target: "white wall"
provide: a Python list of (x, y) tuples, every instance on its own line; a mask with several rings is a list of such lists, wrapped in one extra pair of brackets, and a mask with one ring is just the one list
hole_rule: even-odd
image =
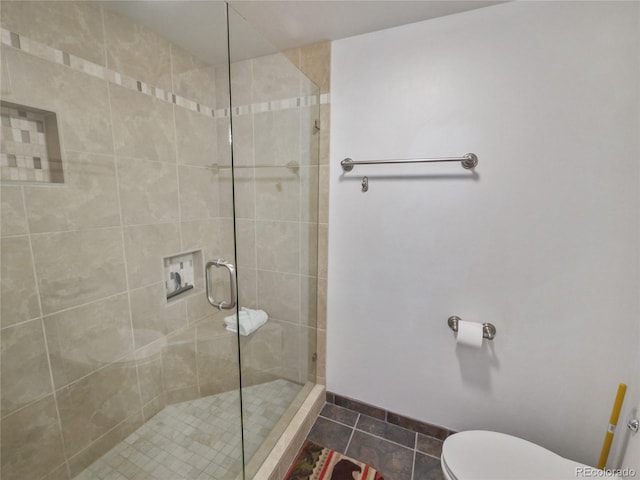
[[(638, 64), (639, 6), (638, 2), (514, 2), (338, 41), (332, 50), (332, 97), (327, 389), (418, 419), (454, 429), (493, 429), (519, 435), (582, 462), (596, 464), (618, 382), (631, 382), (638, 355), (639, 315), (639, 68)], [(475, 178), (457, 164), (362, 167), (344, 175), (338, 163), (346, 156), (356, 160), (459, 155), (474, 151), (480, 159)], [(495, 342), (479, 351), (457, 346), (445, 320), (454, 313), (469, 321), (492, 322), (498, 328)], [(360, 192), (361, 176), (369, 176), (369, 193)]]

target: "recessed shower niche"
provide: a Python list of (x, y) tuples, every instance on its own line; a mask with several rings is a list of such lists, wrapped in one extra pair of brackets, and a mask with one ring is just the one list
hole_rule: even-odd
[(163, 258), (165, 291), (167, 300), (176, 298), (196, 288), (200, 288), (203, 284), (202, 254), (200, 250)]
[(1, 101), (0, 108), (2, 131), (0, 142), (0, 179), (4, 182), (64, 183), (62, 159), (56, 114), (53, 112)]

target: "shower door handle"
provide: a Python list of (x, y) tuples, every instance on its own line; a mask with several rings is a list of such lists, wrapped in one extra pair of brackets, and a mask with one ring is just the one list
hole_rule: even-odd
[[(237, 294), (236, 271), (234, 265), (221, 259), (217, 259), (213, 261), (210, 261), (206, 264), (205, 271), (206, 295), (208, 300), (211, 305), (221, 310), (224, 309), (232, 309), (236, 306), (237, 300)], [(213, 296), (212, 289), (211, 290), (212, 285), (210, 279), (210, 272), (212, 266), (219, 267), (225, 267), (229, 273), (230, 281), (230, 300), (228, 303), (223, 301), (217, 302)]]

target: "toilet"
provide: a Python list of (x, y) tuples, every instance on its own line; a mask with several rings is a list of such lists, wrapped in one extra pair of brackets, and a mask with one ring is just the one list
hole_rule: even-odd
[(441, 457), (441, 463), (444, 476), (447, 480), (562, 480), (588, 477), (581, 472), (597, 472), (594, 468), (562, 457), (534, 443), (506, 434), (489, 431), (465, 431), (450, 436), (444, 441)]

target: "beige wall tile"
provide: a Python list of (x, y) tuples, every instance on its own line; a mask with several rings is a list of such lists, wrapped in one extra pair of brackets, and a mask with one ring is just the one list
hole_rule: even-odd
[(218, 159), (218, 120), (196, 112), (193, 112), (185, 108), (177, 107), (175, 109), (176, 133), (176, 144), (178, 163), (186, 165), (191, 165), (203, 167), (212, 167), (216, 164), (220, 163)]
[(117, 13), (104, 9), (104, 15), (105, 35), (107, 47), (107, 66), (111, 69), (167, 91), (172, 91), (170, 43), (155, 32)]
[[(253, 90), (253, 69), (252, 60), (248, 60), (236, 62), (232, 59), (231, 70), (231, 98), (233, 102), (233, 106), (249, 105), (254, 103)], [(218, 95), (218, 105), (222, 105), (222, 102), (227, 101), (227, 99)], [(221, 75), (225, 69), (219, 67), (218, 69)], [(220, 92), (221, 95), (228, 95), (227, 92)], [(222, 84), (218, 80), (217, 85)]]
[(125, 225), (134, 225), (165, 222), (177, 220), (179, 215), (178, 200), (178, 179), (175, 165), (169, 163), (132, 159), (117, 158), (118, 184), (122, 214), (122, 220)]
[(316, 364), (313, 360), (312, 356), (316, 351), (316, 329), (301, 325), (294, 325), (283, 321), (283, 341), (284, 345), (283, 362), (283, 371), (288, 371), (298, 376), (289, 378), (293, 381), (304, 384), (308, 381), (315, 382)]
[(104, 50), (104, 43), (101, 12), (98, 4), (82, 1), (2, 1), (2, 16), (0, 23), (4, 28), (52, 47), (88, 60), (101, 65), (105, 65)]
[(328, 224), (318, 224), (318, 277), (327, 278), (328, 258)]
[(329, 166), (323, 165), (319, 167), (319, 180), (318, 185), (319, 189), (318, 194), (318, 222), (327, 224), (329, 220)]
[(159, 283), (150, 286), (132, 290), (130, 294), (131, 310), (135, 348), (137, 349), (155, 341), (167, 334), (187, 326), (186, 303), (182, 301), (167, 302), (164, 283)]
[(166, 405), (166, 401), (164, 395), (155, 398), (143, 406), (143, 410), (144, 420), (145, 423), (158, 413), (163, 410)]
[(318, 241), (318, 227), (317, 223), (301, 223), (300, 226), (301, 235), (300, 240), (301, 243), (300, 248), (300, 274), (312, 276), (317, 276)]
[(24, 204), (22, 196), (22, 188), (3, 185), (0, 189), (0, 198), (1, 202), (0, 213), (0, 233), (2, 236), (15, 235), (19, 235), (28, 233), (28, 229)]
[(255, 165), (286, 165), (291, 162), (299, 164), (301, 155), (300, 144), (300, 113), (298, 109), (290, 109), (268, 112), (254, 114)]
[(258, 307), (257, 287), (257, 270), (248, 268), (238, 268), (238, 301), (240, 306), (243, 307), (255, 309)]
[(242, 218), (251, 219), (255, 218), (256, 204), (256, 188), (254, 176), (255, 169), (235, 169), (233, 172), (234, 183), (231, 182), (232, 172), (231, 168), (224, 168), (219, 170), (219, 189), (220, 215), (223, 217), (232, 218), (234, 210), (237, 218)]
[(41, 319), (32, 321), (4, 329), (1, 336), (1, 389), (2, 393), (1, 412), (2, 417), (29, 403), (52, 393), (51, 379)]
[(69, 480), (70, 478), (66, 462), (59, 467), (55, 468), (46, 475), (42, 480)]
[(301, 193), (301, 177), (300, 169), (294, 172), (290, 169), (282, 167), (276, 167), (272, 168), (262, 168), (256, 169), (256, 218), (259, 220), (281, 220), (296, 221), (300, 219), (301, 208), (300, 203)]
[[(219, 248), (222, 225), (218, 219), (203, 219), (201, 220), (194, 220), (181, 223), (183, 246), (183, 251), (202, 251), (202, 257), (203, 263), (220, 257), (222, 254)], [(204, 288), (204, 284), (196, 285), (199, 288)]]
[(219, 212), (218, 174), (216, 170), (205, 168), (186, 166), (179, 166), (179, 184), (181, 215), (183, 221), (199, 219), (214, 218), (218, 218)]
[(321, 329), (326, 330), (327, 326), (327, 311), (326, 307), (327, 301), (327, 287), (328, 283), (326, 278), (318, 278), (317, 301), (317, 328)]
[(300, 324), (314, 328), (317, 326), (317, 309), (318, 287), (318, 280), (316, 277), (306, 276), (300, 276), (301, 287), (300, 285), (301, 294), (300, 299), (301, 303), (300, 308)]
[[(164, 384), (162, 364), (162, 350), (164, 347), (164, 340), (153, 345), (150, 345), (137, 351), (136, 354), (136, 359), (142, 404), (146, 406), (150, 402), (155, 400), (155, 404), (164, 406)], [(146, 418), (149, 409), (144, 414)]]
[(300, 269), (300, 223), (290, 222), (257, 221), (256, 226), (257, 260), (258, 269), (278, 272), (291, 273), (299, 273)]
[(162, 357), (165, 388), (167, 392), (197, 386), (195, 342), (192, 331), (190, 339), (178, 338), (170, 338), (163, 352)]
[(113, 148), (111, 122), (107, 113), (109, 108), (107, 82), (73, 70), (63, 65), (54, 64), (37, 58), (18, 50), (3, 47), (2, 51), (11, 77), (11, 90), (3, 95), (3, 100), (56, 112), (58, 120), (58, 124), (61, 128), (62, 143), (65, 150), (112, 154)]
[(166, 391), (166, 404), (168, 405), (193, 400), (200, 397), (198, 386), (195, 385), (193, 386), (174, 390)]
[(300, 93), (300, 87), (301, 75), (299, 71), (288, 59), (284, 54), (275, 54), (257, 58), (252, 60), (253, 82), (253, 102), (265, 102), (280, 99), (299, 97)]
[(27, 236), (3, 238), (0, 241), (0, 289), (2, 300), (0, 304), (1, 326), (5, 327), (16, 323), (35, 318), (41, 315), (33, 269), (33, 264), (29, 244), (29, 240)]
[(319, 87), (321, 93), (328, 93), (330, 90), (330, 76), (331, 54), (331, 42), (322, 42), (305, 46), (300, 48), (300, 68), (305, 75)]
[(56, 392), (67, 456), (72, 456), (79, 452), (133, 414), (140, 411), (141, 407), (139, 398), (135, 362), (131, 357), (123, 361), (111, 364)]
[(243, 267), (254, 269), (256, 268), (256, 222), (252, 220), (236, 219), (236, 244), (238, 268)]
[(254, 156), (255, 152), (254, 145), (254, 114), (244, 114), (242, 115), (237, 115), (233, 117), (233, 154), (234, 166), (254, 166)]
[(113, 127), (113, 139), (115, 152), (118, 156), (170, 162), (176, 162), (175, 150), (173, 105), (155, 98), (111, 84), (109, 86)]
[(231, 166), (231, 153), (230, 130), (231, 129), (229, 117), (218, 117), (216, 120), (217, 144), (217, 163), (221, 166)]
[(134, 288), (164, 282), (163, 258), (180, 252), (180, 243), (178, 225), (173, 223), (163, 224), (126, 227), (124, 231), (124, 240), (127, 265), (127, 272), (129, 279), (129, 287)]
[[(32, 236), (33, 250), (40, 294), (45, 315), (67, 308), (109, 296), (125, 290), (124, 262), (122, 248), (122, 241), (119, 227), (93, 230)], [(94, 252), (99, 251), (99, 255)]]
[(121, 294), (45, 317), (44, 320), (53, 376), (56, 388), (60, 388), (132, 352), (133, 346), (128, 300), (126, 294)]
[(197, 346), (198, 380), (200, 387), (201, 395), (210, 395), (227, 391), (234, 390), (239, 388), (239, 375), (237, 363), (238, 359), (238, 349), (236, 335), (225, 331), (224, 334), (205, 339), (199, 340)]
[(320, 107), (320, 118), (319, 161), (321, 165), (329, 165), (330, 145), (330, 104), (322, 104)]
[(142, 425), (142, 415), (138, 413), (129, 417), (100, 437), (91, 443), (84, 449), (69, 459), (69, 467), (72, 478), (85, 470), (88, 466), (107, 452), (119, 442), (125, 438), (136, 428)]
[(29, 222), (32, 233), (40, 233), (119, 225), (120, 221), (116, 183), (114, 157), (87, 153), (66, 152), (64, 166), (64, 186), (53, 188), (44, 188), (40, 186), (25, 186), (25, 195)]
[[(319, 158), (320, 152), (320, 132), (315, 126), (321, 126), (320, 121), (320, 113), (321, 105), (314, 105), (307, 107), (300, 107), (301, 143), (301, 165), (318, 165), (320, 162)], [(309, 93), (309, 95), (317, 95), (317, 89)]]
[(216, 81), (215, 68), (208, 64), (203, 62), (183, 49), (172, 44), (171, 47), (171, 55), (173, 78), (173, 89), (175, 93), (205, 106), (215, 107), (216, 101), (216, 96), (215, 87)]
[(0, 428), (1, 434), (1, 448), (2, 464), (1, 475), (4, 480), (19, 480), (41, 478), (54, 468), (59, 466), (65, 460), (54, 396), (50, 395), (2, 419)]
[(252, 369), (271, 372), (277, 371), (278, 375), (281, 372), (283, 359), (283, 329), (282, 322), (272, 319), (250, 335), (240, 337), (240, 348), (243, 353), (242, 358), (242, 369)]
[[(301, 329), (300, 325), (294, 324), (287, 322), (279, 322), (282, 333), (282, 345), (281, 366), (284, 377), (294, 382), (299, 382), (301, 370), (305, 370), (299, 361), (301, 349), (303, 349)], [(304, 348), (306, 351), (306, 344)]]
[(300, 284), (298, 275), (265, 271), (258, 271), (258, 296), (259, 308), (264, 309), (270, 317), (287, 321), (298, 324), (300, 315)]
[(326, 378), (326, 330), (317, 329), (317, 339), (316, 350), (318, 355), (317, 360), (317, 376), (319, 377)]
[[(210, 318), (218, 313), (218, 310), (208, 303), (204, 289), (200, 292), (191, 296), (186, 299), (187, 307), (187, 313), (189, 324), (193, 324), (207, 317)], [(219, 301), (228, 300), (229, 296), (229, 286), (228, 279), (225, 278), (225, 283), (219, 282), (215, 282), (213, 291), (215, 300)], [(220, 274), (227, 274), (220, 270)]]
[(0, 59), (0, 94), (4, 96), (10, 94), (12, 90), (10, 78), (8, 70), (8, 66), (6, 61), (6, 57), (4, 57), (4, 51), (2, 51), (2, 59)]
[(234, 258), (235, 252), (235, 245), (233, 225), (233, 218), (220, 218), (219, 221), (221, 226), (220, 249), (224, 259), (225, 258), (230, 261)]

